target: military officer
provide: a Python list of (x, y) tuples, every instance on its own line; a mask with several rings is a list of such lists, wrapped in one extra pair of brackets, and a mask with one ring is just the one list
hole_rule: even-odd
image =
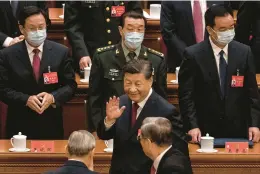
[(65, 31), (68, 37), (69, 42), (72, 47), (72, 51), (74, 59), (75, 59), (76, 67), (80, 66), (80, 70), (90, 65), (92, 57), (97, 48), (118, 43), (120, 40), (120, 35), (118, 31), (118, 26), (120, 22), (120, 16), (126, 11), (134, 10), (142, 13), (141, 4), (137, 1), (131, 1), (127, 2), (121, 1), (68, 1), (65, 5), (65, 17), (64, 19)]
[(166, 69), (163, 54), (152, 49), (146, 47), (142, 45), (145, 29), (146, 20), (142, 14), (131, 11), (122, 15), (121, 26), (119, 26), (119, 30), (122, 37), (121, 42), (115, 45), (98, 48), (93, 58), (93, 62), (90, 75), (89, 91), (88, 106), (88, 128), (90, 132), (95, 132), (99, 121), (104, 119), (105, 115), (105, 104), (111, 96), (119, 96), (124, 94), (123, 83), (123, 74), (122, 70), (125, 64), (132, 59), (146, 59), (151, 61), (154, 69), (153, 87), (156, 92), (160, 95), (166, 98)]

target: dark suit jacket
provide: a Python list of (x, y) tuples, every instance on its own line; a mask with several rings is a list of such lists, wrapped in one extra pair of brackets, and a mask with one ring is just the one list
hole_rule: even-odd
[(18, 4), (16, 12), (17, 16), (14, 16), (12, 10), (12, 8), (10, 4), (10, 1), (0, 1), (0, 44), (0, 49), (1, 49), (4, 42), (7, 37), (16, 37), (20, 35), (21, 34), (19, 30), (17, 17), (18, 17), (20, 12), (24, 7), (29, 6), (37, 6), (47, 12), (48, 11), (45, 2), (29, 1), (19, 1)]
[[(241, 137), (247, 137), (248, 133), (248, 127), (259, 127), (260, 120), (259, 97), (253, 61), (253, 58), (250, 47), (235, 41), (232, 41), (228, 46), (228, 66), (227, 71), (226, 94), (225, 98), (221, 97), (220, 82), (215, 58), (209, 40), (205, 41), (187, 48), (184, 54), (184, 60), (181, 66), (179, 74), (179, 96), (180, 110), (184, 120), (186, 132), (187, 131), (194, 128), (200, 128), (203, 136), (207, 133), (214, 137), (230, 138)], [(231, 78), (237, 74), (237, 70), (239, 70), (239, 75), (244, 77), (244, 87), (238, 88), (231, 87)]]
[[(193, 18), (192, 14), (191, 1), (161, 1), (161, 17), (160, 19), (161, 31), (163, 39), (167, 48), (167, 53), (166, 58), (169, 71), (174, 72), (176, 67), (180, 66), (181, 62), (183, 58), (183, 52), (186, 47), (196, 44), (196, 39), (195, 35)], [(219, 4), (224, 3), (221, 1), (208, 1), (207, 6), (209, 7), (214, 4)], [(205, 28), (205, 38), (209, 37)]]
[[(63, 138), (62, 104), (68, 101), (72, 98), (77, 86), (75, 80), (74, 81), (75, 75), (72, 66), (72, 60), (68, 58), (69, 49), (64, 46), (54, 42), (46, 40), (43, 47), (43, 52), (40, 69), (40, 78), (37, 84), (34, 77), (31, 63), (28, 54), (27, 48), (24, 41), (4, 49), (0, 51), (0, 99), (8, 105), (8, 112), (6, 130), (7, 128), (7, 137), (9, 138), (18, 133), (16, 132), (21, 132), (26, 135), (28, 139), (59, 139)], [(41, 116), (26, 106), (29, 96), (38, 94), (44, 92), (52, 93), (55, 100), (56, 108), (50, 106)], [(49, 65), (52, 72), (57, 72), (58, 76), (58, 84), (44, 84), (43, 73), (48, 73), (48, 67)]]
[[(240, 1), (237, 17), (237, 23), (235, 33), (236, 31), (236, 37), (235, 35), (236, 40), (240, 42), (248, 45), (251, 46), (252, 51), (254, 55), (255, 61), (256, 73), (260, 73), (260, 57), (259, 59), (260, 53), (260, 41), (259, 43), (260, 35), (260, 16), (258, 15), (260, 8), (260, 2), (258, 1), (242, 1), (241, 3)], [(250, 39), (250, 34), (252, 37), (251, 41)]]
[[(72, 47), (73, 55), (77, 67), (80, 59), (84, 56), (89, 56), (92, 58), (97, 48), (102, 47), (109, 45), (108, 41), (112, 42), (109, 44), (115, 44), (119, 42), (121, 38), (119, 32), (118, 27), (120, 24), (120, 17), (111, 17), (111, 10), (112, 6), (124, 6), (126, 11), (134, 10), (140, 12), (142, 12), (141, 6), (140, 2), (132, 1), (95, 1), (89, 2), (91, 1), (69, 1), (71, 2), (66, 2), (65, 9), (64, 23), (65, 31), (68, 37), (70, 43)], [(106, 31), (110, 30), (111, 32)]]
[[(141, 145), (137, 139), (137, 131), (141, 126), (143, 120), (147, 117), (157, 117), (159, 116), (168, 118), (172, 122), (174, 133), (174, 138), (173, 145), (179, 145), (180, 139), (176, 138), (183, 134), (182, 127), (182, 123), (181, 119), (176, 110), (174, 106), (157, 94), (153, 92), (147, 101), (145, 105), (137, 119), (135, 125), (131, 129), (131, 114), (132, 102), (127, 95), (120, 96), (120, 106), (126, 106), (126, 108), (122, 115), (109, 130), (106, 130), (104, 123), (104, 120), (101, 120), (97, 131), (99, 138), (106, 140), (114, 138), (114, 149), (111, 164), (111, 168), (110, 170), (111, 174), (149, 174), (152, 162), (144, 153), (142, 149)], [(180, 148), (185, 148), (182, 143)], [(186, 146), (187, 149), (187, 143)]]
[(155, 174), (190, 174), (194, 173), (192, 171), (190, 159), (185, 156), (179, 151), (178, 150), (171, 147), (164, 155), (159, 163), (159, 165), (157, 169), (157, 173)]
[(54, 171), (46, 172), (43, 174), (96, 174), (98, 173), (89, 170), (87, 166), (83, 163), (78, 161), (68, 160), (63, 166)]
[[(94, 56), (90, 76), (89, 90), (88, 107), (88, 127), (90, 131), (96, 131), (99, 121), (104, 119), (105, 115), (105, 104), (111, 96), (120, 96), (124, 94), (123, 81), (123, 68), (127, 62), (122, 48), (121, 43), (106, 47), (99, 49)], [(138, 59), (143, 59), (151, 61), (154, 69), (153, 84), (153, 89), (160, 95), (166, 98), (166, 67), (165, 63), (164, 58), (161, 54), (143, 46), (142, 45)]]

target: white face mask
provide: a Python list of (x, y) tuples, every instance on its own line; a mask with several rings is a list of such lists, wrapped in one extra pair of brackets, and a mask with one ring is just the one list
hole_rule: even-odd
[(220, 44), (223, 45), (229, 44), (233, 39), (235, 35), (235, 33), (234, 29), (230, 29), (230, 30), (220, 32), (220, 31), (217, 32), (213, 30), (217, 35), (217, 37), (218, 37), (216, 41)]
[(28, 32), (27, 35), (27, 42), (31, 44), (33, 46), (37, 47), (42, 44), (45, 40), (47, 36), (46, 29), (41, 29), (43, 30), (32, 31)]
[(142, 44), (144, 37), (144, 33), (134, 32), (128, 32), (126, 33), (125, 34), (125, 44), (128, 48), (132, 49), (136, 49), (137, 48)]

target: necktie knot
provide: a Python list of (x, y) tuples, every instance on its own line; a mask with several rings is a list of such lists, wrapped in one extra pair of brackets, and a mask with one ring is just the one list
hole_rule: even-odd
[(34, 49), (33, 52), (35, 55), (39, 55), (37, 54), (41, 51), (38, 49)]
[(136, 111), (139, 107), (138, 103), (134, 102), (136, 103), (133, 103), (133, 107)]
[(135, 58), (136, 54), (135, 52), (129, 52), (128, 55), (128, 57), (132, 60)]
[(220, 57), (223, 57), (224, 53), (224, 51), (222, 49), (219, 53)]

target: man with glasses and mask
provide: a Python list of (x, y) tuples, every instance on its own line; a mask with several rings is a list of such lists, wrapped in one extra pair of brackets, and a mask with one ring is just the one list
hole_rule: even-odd
[(153, 74), (153, 89), (160, 95), (166, 99), (166, 69), (163, 54), (142, 45), (144, 37), (145, 32), (146, 20), (142, 14), (132, 11), (124, 13), (121, 17), (121, 24), (119, 27), (119, 31), (122, 37), (121, 42), (116, 45), (113, 45), (97, 49), (97, 51), (94, 56), (90, 76), (89, 90), (88, 107), (88, 128), (90, 132), (95, 132), (99, 121), (105, 119), (105, 104), (111, 96), (120, 96), (124, 94), (123, 85), (123, 73), (122, 69), (125, 64), (131, 60), (136, 59), (143, 59), (151, 61), (154, 70)]
[(247, 138), (255, 142), (259, 142), (259, 127), (260, 116), (259, 97), (254, 66), (252, 53), (250, 47), (232, 40), (235, 36), (234, 29), (234, 21), (231, 10), (220, 5), (216, 5), (209, 8), (205, 14), (205, 18), (206, 28), (210, 35), (209, 39), (193, 46), (187, 48), (184, 53), (184, 60), (180, 68), (179, 75), (179, 94), (180, 110), (183, 117), (185, 130), (192, 136), (192, 142), (199, 142), (201, 137), (207, 134), (216, 138)]
[(63, 129), (62, 108), (62, 104), (66, 102), (72, 98), (77, 86), (74, 79), (75, 75), (72, 66), (72, 60), (68, 58), (69, 50), (64, 46), (46, 39), (46, 26), (47, 17), (45, 12), (37, 7), (33, 6), (28, 6), (19, 14), (19, 27), (21, 32), (24, 36), (25, 40), (0, 51), (0, 92), (1, 100), (8, 105), (7, 126), (6, 124), (7, 139), (21, 131), (29, 139), (63, 139)]

